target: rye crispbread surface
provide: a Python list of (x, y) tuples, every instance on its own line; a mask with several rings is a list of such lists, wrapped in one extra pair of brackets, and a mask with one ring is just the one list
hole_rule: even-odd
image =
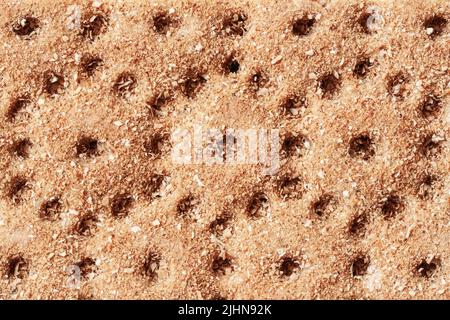
[[(449, 165), (450, 83), (450, 2), (446, 1), (185, 1), (21, 1), (5, 0), (0, 7), (0, 153), (1, 178), (0, 223), (0, 299), (449, 299), (450, 212)], [(263, 176), (260, 165), (175, 165), (171, 157), (169, 136), (176, 127), (192, 130), (194, 124), (207, 128), (280, 129), (282, 164), (276, 176)], [(74, 264), (82, 271), (79, 289), (70, 284)]]

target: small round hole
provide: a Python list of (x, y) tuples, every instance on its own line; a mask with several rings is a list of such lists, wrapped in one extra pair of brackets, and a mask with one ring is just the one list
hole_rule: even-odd
[(296, 19), (292, 24), (292, 33), (297, 36), (305, 36), (309, 34), (311, 32), (312, 28), (316, 21), (315, 18), (309, 18), (306, 14), (304, 17)]
[(282, 114), (288, 117), (296, 117), (300, 116), (307, 106), (306, 98), (296, 95), (291, 95), (287, 97), (286, 97), (282, 103), (280, 107)]
[(319, 87), (321, 91), (321, 95), (326, 98), (330, 98), (336, 94), (340, 88), (341, 82), (338, 75), (333, 73), (329, 73), (324, 75), (319, 79)]
[(232, 73), (236, 73), (239, 71), (240, 67), (240, 65), (238, 61), (234, 56), (235, 55), (229, 55), (225, 60), (223, 63), (222, 68), (224, 73), (227, 74)]
[(441, 259), (434, 256), (431, 260), (427, 259), (423, 259), (420, 263), (419, 262), (415, 268), (416, 274), (427, 279), (432, 277), (438, 270), (441, 265)]
[(353, 73), (356, 77), (361, 79), (366, 77), (370, 70), (373, 64), (368, 57), (363, 59), (359, 60), (354, 67), (353, 72)]
[(306, 147), (308, 143), (308, 139), (302, 134), (295, 134), (290, 132), (285, 134), (281, 144), (281, 155), (283, 158), (296, 157), (301, 157), (304, 153)]
[(127, 193), (120, 193), (115, 195), (111, 201), (111, 213), (113, 217), (118, 218), (122, 218), (128, 216), (130, 210), (134, 202), (134, 200), (133, 196)]
[(7, 260), (6, 267), (6, 275), (8, 279), (23, 279), (28, 276), (29, 272), (30, 265), (29, 260), (25, 259), (21, 253), (10, 256)]
[(350, 157), (355, 158), (359, 158), (367, 161), (375, 155), (375, 150), (372, 138), (370, 136), (368, 133), (362, 133), (356, 136), (355, 136), (350, 139), (348, 153)]
[(153, 16), (152, 21), (153, 29), (158, 33), (164, 35), (172, 28), (176, 28), (179, 24), (179, 18), (166, 12), (159, 12)]
[(218, 252), (215, 252), (212, 257), (211, 268), (212, 272), (216, 275), (224, 275), (226, 274), (228, 270), (233, 270), (233, 268), (232, 257), (226, 253), (222, 254)]
[(90, 41), (94, 41), (97, 37), (106, 31), (108, 23), (108, 19), (104, 15), (100, 13), (92, 13), (85, 16), (81, 23), (81, 33), (84, 38)]
[(197, 208), (200, 203), (200, 201), (192, 195), (188, 195), (178, 201), (177, 206), (177, 215), (183, 218), (195, 218)]
[(431, 38), (435, 38), (435, 37), (440, 35), (443, 33), (448, 22), (447, 19), (440, 15), (434, 15), (425, 19), (423, 26), (425, 28), (426, 32)]
[(396, 194), (392, 193), (382, 200), (381, 205), (381, 211), (385, 219), (390, 219), (394, 217), (405, 209), (405, 204), (401, 197)]
[(161, 256), (157, 251), (153, 250), (149, 250), (146, 255), (142, 268), (143, 274), (147, 277), (148, 277), (150, 281), (154, 281), (157, 277), (161, 262)]
[(331, 213), (332, 209), (332, 205), (334, 201), (334, 197), (330, 194), (326, 193), (321, 195), (318, 199), (311, 204), (311, 209), (314, 214), (319, 217), (322, 218), (328, 217)]
[(18, 204), (22, 201), (22, 197), (25, 191), (30, 188), (28, 180), (23, 176), (17, 175), (12, 178), (9, 182), (7, 190), (7, 197), (12, 200), (13, 204)]
[(246, 23), (248, 19), (248, 17), (244, 12), (240, 11), (234, 11), (225, 16), (222, 21), (222, 31), (225, 35), (232, 36), (243, 36), (246, 31), (247, 31), (246, 27)]
[(10, 151), (12, 155), (16, 156), (23, 159), (27, 158), (29, 155), (29, 151), (32, 146), (32, 145), (31, 141), (27, 138), (23, 138), (21, 139), (15, 140), (10, 147)]
[(255, 192), (250, 199), (249, 203), (248, 203), (246, 211), (248, 216), (251, 218), (258, 218), (263, 216), (267, 214), (270, 209), (270, 202), (268, 196), (263, 192)]
[(91, 275), (96, 273), (97, 269), (97, 268), (95, 260), (89, 257), (84, 257), (79, 261), (74, 264), (79, 268), (80, 272), (80, 276), (85, 280), (89, 279)]
[(82, 72), (88, 76), (92, 76), (99, 67), (103, 64), (103, 60), (100, 58), (96, 56), (88, 55), (84, 55), (81, 61), (81, 66)]
[(80, 137), (75, 146), (76, 150), (76, 155), (79, 157), (83, 156), (86, 157), (91, 157), (97, 155), (98, 155), (98, 147), (99, 143), (97, 139), (87, 136), (83, 136), (81, 137)]
[(432, 94), (429, 95), (425, 97), (425, 98), (420, 105), (419, 109), (421, 114), (423, 117), (428, 119), (436, 116), (440, 113), (441, 109), (441, 99)]
[(355, 257), (351, 265), (351, 273), (353, 277), (360, 277), (364, 276), (367, 272), (368, 268), (370, 264), (370, 259), (368, 256), (362, 255), (358, 255), (360, 256)]
[(55, 196), (47, 200), (42, 203), (39, 212), (39, 217), (44, 220), (54, 221), (58, 219), (60, 214), (62, 210), (62, 204), (61, 200), (59, 196)]
[(23, 95), (14, 99), (9, 106), (9, 107), (6, 113), (6, 118), (11, 122), (15, 120), (17, 115), (21, 112), (31, 103), (31, 98), (27, 95)]
[(207, 81), (204, 75), (203, 76), (200, 72), (194, 71), (189, 71), (186, 76), (182, 84), (181, 88), (182, 92), (186, 97), (191, 98), (195, 98), (202, 88), (203, 88)]
[(284, 200), (296, 199), (300, 199), (303, 195), (304, 191), (303, 182), (300, 177), (294, 177), (286, 175), (282, 177), (277, 181), (277, 188), (279, 196)]
[(362, 213), (358, 214), (352, 218), (348, 226), (348, 231), (351, 236), (356, 236), (358, 237), (364, 235), (365, 232), (369, 221), (367, 213)]
[(53, 71), (46, 71), (43, 76), (44, 80), (44, 91), (49, 94), (51, 95), (55, 95), (59, 93), (65, 86), (65, 80), (64, 76)]
[(87, 213), (83, 215), (82, 215), (75, 225), (73, 229), (75, 229), (73, 231), (78, 235), (87, 237), (92, 236), (94, 231), (96, 228), (99, 221), (97, 217), (94, 213), (90, 212)]
[(285, 277), (289, 277), (297, 271), (300, 267), (300, 263), (297, 257), (295, 257), (289, 254), (285, 254), (287, 255), (282, 256), (279, 261), (278, 264), (278, 270), (280, 274), (280, 276)]
[(19, 18), (17, 20), (12, 26), (12, 31), (17, 35), (23, 37), (28, 37), (35, 33), (40, 26), (40, 22), (38, 18), (31, 16), (27, 15)]
[(132, 74), (128, 72), (122, 72), (117, 78), (113, 86), (113, 90), (118, 96), (123, 97), (127, 97), (131, 95), (134, 91), (137, 85), (137, 81), (135, 76)]
[(152, 117), (157, 117), (166, 116), (168, 112), (166, 110), (169, 103), (174, 99), (173, 94), (169, 93), (171, 92), (162, 91), (162, 92), (153, 96), (146, 104), (146, 105), (149, 110), (151, 118)]

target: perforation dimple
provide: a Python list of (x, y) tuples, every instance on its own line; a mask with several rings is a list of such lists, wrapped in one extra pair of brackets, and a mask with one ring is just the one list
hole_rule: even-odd
[(62, 210), (62, 204), (61, 200), (59, 196), (54, 196), (49, 199), (45, 201), (41, 204), (39, 212), (39, 216), (41, 219), (46, 220), (53, 221), (58, 219), (60, 214)]
[(362, 58), (362, 59), (358, 61), (355, 65), (353, 70), (353, 74), (358, 78), (362, 79), (366, 77), (370, 70), (373, 64), (369, 58)]
[(22, 200), (22, 196), (25, 191), (30, 188), (28, 180), (24, 176), (20, 175), (15, 175), (17, 176), (12, 177), (7, 186), (6, 196), (15, 204), (19, 204)]
[(278, 263), (278, 271), (281, 277), (289, 277), (297, 271), (300, 267), (300, 262), (297, 257), (293, 256), (289, 254), (285, 254), (285, 255), (281, 257)]
[(328, 193), (324, 193), (316, 200), (312, 202), (311, 207), (312, 212), (317, 216), (321, 218), (325, 218), (329, 216), (330, 215), (332, 210), (333, 204), (335, 200), (332, 194)]
[(299, 199), (303, 196), (304, 190), (303, 182), (301, 178), (297, 176), (285, 175), (278, 179), (276, 184), (278, 193), (280, 197), (284, 200)]
[(172, 28), (175, 28), (179, 26), (180, 22), (178, 17), (165, 11), (160, 11), (153, 16), (152, 21), (152, 26), (155, 31), (160, 34), (165, 35), (166, 35), (168, 31)]
[(149, 249), (147, 253), (142, 267), (143, 276), (144, 275), (151, 281), (152, 281), (156, 280), (161, 263), (162, 258), (161, 257), (160, 253), (153, 249)]
[(355, 136), (350, 139), (349, 143), (348, 154), (353, 158), (359, 158), (366, 161), (373, 157), (375, 154), (375, 150), (373, 141), (369, 133), (365, 132)]
[(43, 88), (46, 93), (50, 95), (55, 95), (59, 93), (64, 89), (65, 85), (65, 80), (64, 76), (54, 71), (50, 70), (49, 70), (44, 73), (43, 77), (44, 81)]
[(182, 83), (181, 90), (183, 94), (187, 97), (192, 99), (195, 98), (202, 88), (203, 88), (207, 81), (204, 75), (199, 71), (191, 71), (193, 70), (189, 71), (185, 77), (184, 81)]
[(77, 234), (81, 236), (86, 236), (84, 237), (92, 236), (95, 229), (96, 229), (98, 221), (99, 221), (97, 216), (92, 212), (87, 212), (81, 216), (75, 225), (73, 229), (73, 231)]
[(287, 132), (284, 136), (281, 145), (281, 156), (284, 158), (296, 157), (300, 157), (304, 155), (306, 147), (309, 142), (305, 135), (298, 133)]
[(382, 214), (385, 219), (389, 219), (393, 218), (400, 213), (405, 209), (405, 203), (403, 199), (398, 195), (394, 193), (391, 193), (381, 201), (381, 210)]
[(23, 279), (28, 276), (30, 267), (30, 263), (29, 260), (24, 257), (22, 253), (17, 254), (9, 256), (5, 267), (5, 272), (8, 279)]
[(270, 208), (270, 203), (269, 198), (264, 192), (258, 191), (253, 194), (250, 199), (247, 205), (246, 211), (248, 216), (251, 218), (258, 218), (263, 216), (269, 212)]
[(353, 277), (360, 277), (365, 275), (370, 264), (370, 258), (367, 256), (363, 255), (359, 255), (353, 259), (351, 266), (351, 273)]
[(427, 34), (433, 39), (436, 37), (441, 35), (444, 31), (448, 23), (447, 19), (444, 16), (440, 15), (433, 15), (427, 18), (426, 18), (423, 24), (423, 26), (425, 29)]
[(97, 268), (96, 263), (94, 259), (89, 257), (84, 257), (79, 261), (75, 263), (75, 267), (76, 265), (80, 270), (80, 276), (85, 280), (89, 279), (89, 276), (97, 271)]
[(418, 147), (419, 152), (425, 157), (430, 158), (434, 157), (441, 153), (443, 141), (445, 141), (445, 139), (434, 133), (428, 133), (422, 138), (420, 143)]
[(419, 262), (415, 268), (415, 270), (416, 274), (427, 279), (430, 278), (437, 272), (441, 265), (441, 259), (438, 257), (433, 257), (431, 260), (427, 259), (422, 259), (420, 263)]
[(440, 113), (441, 107), (441, 102), (440, 98), (432, 94), (428, 94), (421, 103), (419, 107), (419, 110), (421, 114), (424, 118), (429, 119), (436, 116)]
[(81, 33), (84, 38), (90, 41), (94, 41), (97, 37), (106, 31), (108, 23), (108, 18), (104, 14), (100, 13), (91, 13), (84, 16), (81, 23)]
[(305, 97), (295, 94), (287, 96), (281, 104), (280, 108), (282, 114), (288, 117), (297, 117), (301, 116), (303, 111), (305, 110), (307, 106), (307, 102)]
[(299, 36), (299, 37), (308, 35), (311, 31), (316, 21), (315, 18), (311, 18), (307, 16), (309, 15), (305, 15), (302, 17), (294, 20), (292, 24), (292, 33), (297, 36)]
[(84, 55), (81, 61), (81, 66), (82, 72), (88, 76), (92, 76), (98, 68), (102, 65), (103, 65), (103, 61), (100, 57), (91, 55)]
[(130, 210), (134, 202), (134, 199), (132, 195), (128, 193), (117, 193), (112, 199), (110, 204), (111, 212), (112, 216), (116, 218), (122, 218), (128, 216)]
[(232, 11), (225, 16), (222, 21), (222, 31), (225, 35), (232, 36), (243, 36), (247, 30), (246, 25), (248, 18), (247, 14), (241, 11)]
[(11, 102), (11, 103), (6, 113), (6, 118), (11, 122), (15, 120), (16, 116), (26, 108), (31, 102), (29, 95), (22, 95), (17, 97)]
[(361, 212), (363, 213), (359, 213), (352, 217), (352, 218), (349, 223), (348, 228), (348, 233), (352, 236), (360, 237), (361, 236), (366, 232), (367, 225), (369, 221), (368, 214), (365, 212)]
[(231, 256), (226, 253), (223, 253), (215, 252), (212, 257), (211, 268), (213, 274), (218, 275), (224, 275), (226, 274), (228, 270), (233, 270), (233, 261)]
[(134, 74), (126, 71), (121, 73), (117, 76), (117, 77), (115, 82), (113, 86), (113, 91), (120, 97), (124, 98), (128, 97), (132, 94), (134, 93), (135, 89), (137, 86), (137, 80)]
[(30, 36), (37, 31), (40, 26), (40, 22), (38, 18), (28, 15), (16, 19), (18, 20), (14, 22), (12, 26), (12, 31), (17, 35), (23, 37), (28, 37)]
[(88, 157), (92, 157), (99, 154), (98, 147), (99, 143), (97, 139), (84, 135), (78, 139), (78, 140), (75, 146), (76, 152), (77, 157), (83, 156)]
[(180, 199), (177, 204), (177, 213), (179, 217), (184, 218), (195, 218), (194, 216), (196, 209), (200, 203), (200, 202), (194, 195), (190, 194)]
[(26, 159), (29, 155), (29, 151), (32, 146), (30, 139), (26, 138), (20, 138), (22, 139), (14, 140), (13, 142), (11, 146), (10, 145), (10, 150), (11, 154), (18, 157), (22, 159)]
[(321, 90), (322, 97), (327, 98), (327, 99), (331, 98), (336, 94), (337, 94), (341, 85), (341, 81), (338, 75), (334, 73), (327, 73), (320, 77), (318, 81), (319, 85), (319, 89)]

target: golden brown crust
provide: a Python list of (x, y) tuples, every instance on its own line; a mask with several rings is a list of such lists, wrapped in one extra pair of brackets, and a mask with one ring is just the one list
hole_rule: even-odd
[[(450, 197), (449, 131), (450, 117), (450, 25), (439, 19), (450, 19), (450, 3), (444, 0), (375, 1), (152, 1), (22, 1), (4, 0), (0, 22), (0, 167), (2, 171), (0, 207), (0, 298), (17, 299), (197, 299), (223, 298), (238, 299), (449, 299)], [(279, 175), (264, 177), (258, 165), (177, 165), (171, 161), (169, 134), (176, 128), (190, 129), (197, 123), (206, 128), (280, 128), (281, 136), (302, 134), (309, 142), (300, 155), (283, 159)], [(260, 216), (248, 215), (249, 203), (256, 192), (264, 192), (270, 207)], [(279, 180), (287, 175), (304, 184), (292, 198), (279, 191)], [(287, 115), (284, 103), (291, 96), (305, 98), (298, 113)], [(68, 267), (75, 265), (82, 269), (80, 289), (71, 287)], [(225, 69), (231, 56), (240, 63), (237, 73)], [(29, 141), (25, 152), (17, 153), (17, 141)], [(81, 14), (82, 27), (76, 27), (77, 11)], [(370, 18), (373, 25), (360, 24)]]

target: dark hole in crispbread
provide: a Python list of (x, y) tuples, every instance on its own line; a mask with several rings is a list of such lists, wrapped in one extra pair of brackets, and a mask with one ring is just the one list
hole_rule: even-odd
[(374, 144), (372, 139), (368, 133), (361, 133), (351, 138), (349, 142), (348, 154), (353, 158), (359, 158), (364, 160), (368, 160), (375, 155), (375, 151)]
[(440, 98), (432, 94), (428, 95), (427, 95), (420, 105), (419, 108), (421, 115), (425, 118), (430, 118), (435, 116), (438, 115), (441, 109), (441, 102)]
[(29, 269), (29, 261), (23, 257), (21, 253), (10, 256), (7, 260), (7, 262), (5, 268), (5, 272), (8, 279), (18, 278), (19, 279), (24, 279), (27, 275), (28, 277)]
[(10, 105), (6, 113), (6, 118), (10, 121), (14, 121), (17, 115), (17, 114), (27, 107), (31, 102), (31, 98), (27, 95), (23, 95), (14, 99)]
[(10, 147), (10, 150), (11, 154), (24, 159), (28, 157), (29, 155), (29, 151), (32, 145), (30, 139), (26, 138), (20, 138), (22, 139), (15, 140)]
[(281, 104), (281, 110), (282, 114), (287, 116), (290, 117), (296, 117), (300, 115), (301, 115), (302, 111), (307, 107), (306, 98), (298, 95), (294, 95), (287, 96)]
[(189, 98), (195, 98), (202, 88), (203, 88), (207, 81), (204, 75), (199, 72), (193, 71), (189, 71), (186, 76), (181, 86), (181, 90), (184, 95)]
[(101, 34), (105, 32), (107, 28), (108, 22), (108, 18), (104, 15), (100, 13), (90, 13), (83, 18), (81, 24), (81, 33), (84, 38), (93, 41)]
[(370, 32), (368, 25), (368, 21), (371, 16), (371, 13), (370, 13), (365, 10), (365, 11), (360, 14), (357, 20), (357, 23), (361, 31), (365, 33), (369, 34)]
[(237, 73), (239, 70), (240, 66), (239, 62), (234, 55), (229, 55), (225, 60), (222, 65), (223, 72), (226, 74), (233, 73)]
[(99, 67), (103, 64), (103, 60), (100, 57), (96, 56), (88, 55), (84, 55), (81, 61), (81, 66), (82, 72), (86, 74), (88, 76), (92, 76)]
[(154, 15), (152, 19), (152, 24), (153, 28), (157, 33), (165, 35), (169, 30), (170, 28), (174, 28), (178, 26), (179, 24), (179, 19), (176, 17), (166, 12), (161, 11)]
[(252, 218), (257, 218), (262, 216), (269, 210), (270, 204), (269, 197), (263, 192), (259, 191), (257, 192), (256, 192), (252, 195), (248, 204), (246, 210), (247, 215)]
[(279, 195), (283, 200), (296, 199), (300, 199), (303, 195), (304, 191), (303, 182), (300, 177), (294, 177), (286, 175), (277, 180), (277, 190)]
[(351, 266), (351, 273), (353, 277), (359, 277), (364, 276), (367, 272), (368, 268), (370, 264), (370, 259), (368, 256), (364, 255), (359, 255), (353, 259)]
[(358, 237), (364, 235), (365, 232), (369, 221), (368, 214), (365, 212), (356, 215), (352, 218), (348, 226), (348, 231), (351, 236), (356, 236)]
[(44, 220), (46, 220), (53, 221), (58, 219), (60, 214), (62, 210), (62, 204), (61, 200), (59, 196), (55, 196), (43, 202), (40, 207), (39, 213), (39, 217)]
[(230, 222), (233, 217), (233, 215), (227, 210), (223, 212), (214, 219), (209, 225), (209, 229), (211, 233), (217, 236), (221, 235), (226, 228), (228, 227)]
[(95, 273), (97, 269), (96, 264), (94, 259), (89, 257), (84, 257), (79, 261), (75, 263), (75, 267), (76, 265), (80, 270), (80, 275), (83, 279), (87, 279), (88, 278), (90, 274)]
[(256, 93), (258, 90), (264, 87), (268, 84), (269, 80), (269, 79), (266, 73), (261, 70), (257, 70), (253, 75), (252, 74), (249, 80), (251, 90)]
[(247, 31), (246, 26), (246, 22), (248, 19), (248, 15), (241, 11), (235, 11), (229, 13), (223, 18), (222, 23), (222, 31), (225, 35), (234, 36), (243, 36), (246, 31)]
[(224, 254), (218, 253), (220, 252), (215, 252), (212, 257), (211, 267), (211, 271), (216, 275), (225, 275), (228, 269), (229, 270), (233, 270), (233, 260), (231, 256), (226, 253)]
[(166, 175), (160, 174), (154, 173), (156, 174), (153, 174), (147, 179), (143, 182), (142, 187), (143, 193), (146, 198), (150, 200), (152, 200), (157, 197), (158, 197), (158, 194), (162, 187), (166, 179)]
[(129, 213), (129, 211), (134, 203), (134, 199), (132, 195), (128, 193), (120, 193), (115, 195), (111, 201), (111, 213), (113, 217), (118, 218), (126, 217)]
[(147, 140), (143, 143), (143, 147), (145, 152), (151, 159), (155, 159), (160, 158), (163, 154), (164, 153), (165, 147), (169, 142), (169, 135), (165, 133), (156, 132)]
[(321, 89), (323, 97), (330, 98), (335, 94), (337, 93), (339, 89), (341, 84), (341, 80), (333, 73), (328, 73), (324, 75), (319, 79), (319, 88)]
[(15, 176), (10, 180), (8, 185), (6, 194), (8, 198), (12, 200), (13, 203), (18, 204), (21, 202), (24, 191), (29, 188), (28, 181), (24, 176), (18, 175), (16, 176)]
[(153, 250), (149, 250), (146, 255), (142, 268), (143, 275), (149, 278), (150, 282), (156, 279), (158, 274), (157, 273), (160, 267), (161, 259), (161, 255), (157, 252)]
[(12, 26), (12, 30), (16, 35), (24, 37), (32, 35), (40, 26), (40, 22), (38, 18), (31, 16), (27, 15), (27, 16), (20, 17)]
[(433, 257), (428, 263), (427, 259), (422, 259), (422, 260), (415, 268), (415, 270), (416, 274), (420, 276), (425, 278), (429, 278), (433, 276), (441, 265), (441, 259), (437, 257)]
[(406, 75), (401, 72), (398, 73), (388, 78), (387, 85), (387, 87), (388, 93), (395, 97), (399, 98), (403, 98), (405, 90), (407, 79)]
[(159, 93), (154, 95), (146, 104), (149, 110), (150, 116), (153, 117), (163, 116), (167, 114), (166, 110), (165, 110), (169, 102), (170, 103), (174, 98), (174, 97), (172, 93), (165, 91), (163, 91)]
[(381, 201), (381, 210), (382, 214), (385, 219), (390, 219), (394, 217), (405, 209), (405, 204), (402, 198), (398, 195), (394, 193), (391, 193), (391, 194)]
[(304, 135), (299, 133), (297, 134), (292, 133), (288, 132), (290, 133), (286, 133), (282, 141), (281, 146), (281, 154), (284, 158), (293, 157), (297, 157), (302, 156), (305, 146), (307, 139)]
[[(427, 34), (432, 38), (433, 38), (442, 34), (448, 22), (446, 18), (441, 15), (433, 15), (425, 19), (423, 26), (427, 31)], [(431, 33), (428, 33), (428, 29), (429, 31), (430, 29)]]
[(312, 28), (316, 21), (315, 18), (310, 18), (306, 15), (301, 18), (299, 18), (293, 21), (292, 26), (292, 33), (297, 36), (303, 36), (307, 35), (311, 32)]
[(369, 58), (363, 58), (356, 63), (353, 70), (353, 74), (358, 78), (365, 78), (369, 72), (373, 64), (370, 60)]
[(300, 267), (300, 263), (297, 257), (295, 257), (289, 254), (285, 254), (287, 255), (282, 256), (279, 261), (278, 264), (278, 270), (281, 276), (284, 277), (288, 277), (290, 276), (297, 271)]
[(314, 214), (321, 218), (326, 217), (331, 213), (332, 207), (332, 203), (334, 199), (333, 195), (329, 193), (324, 193), (316, 200), (311, 204), (311, 209)]
[(92, 235), (94, 230), (96, 229), (98, 221), (99, 221), (96, 215), (92, 212), (88, 212), (83, 215), (82, 215), (73, 228), (75, 233), (81, 236), (85, 236), (87, 237)]
[(432, 195), (434, 188), (435, 185), (439, 180), (438, 176), (433, 174), (424, 174), (419, 181), (419, 183), (417, 189), (417, 194), (420, 199), (424, 200), (429, 199)]
[(46, 71), (43, 76), (44, 81), (43, 88), (45, 92), (51, 95), (54, 95), (59, 93), (65, 86), (65, 81), (64, 76), (56, 72), (52, 71)]
[(428, 157), (432, 157), (437, 155), (441, 152), (442, 148), (442, 142), (445, 140), (442, 138), (440, 138), (436, 135), (432, 133), (429, 133), (422, 138), (422, 142), (419, 146), (419, 151), (423, 156)]
[(75, 146), (77, 156), (82, 156), (91, 157), (97, 155), (98, 155), (98, 147), (99, 143), (97, 139), (87, 136), (81, 136), (78, 140)]
[(177, 213), (180, 217), (185, 218), (192, 217), (197, 206), (198, 206), (199, 202), (197, 198), (190, 194), (189, 194), (178, 201), (177, 206)]
[(131, 73), (129, 72), (121, 72), (123, 73), (119, 74), (113, 86), (113, 90), (118, 96), (122, 97), (126, 97), (133, 93), (137, 85), (137, 80), (135, 76)]

